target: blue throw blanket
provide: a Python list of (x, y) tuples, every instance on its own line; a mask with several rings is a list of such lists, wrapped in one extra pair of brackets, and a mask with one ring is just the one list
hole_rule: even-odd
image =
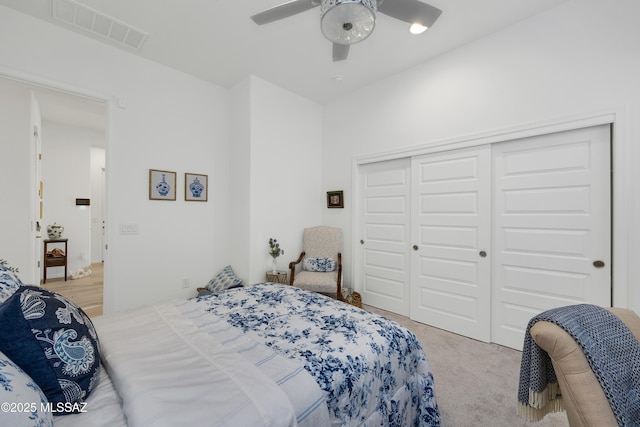
[[(518, 396), (520, 406), (533, 407), (541, 411), (542, 415), (554, 411), (543, 407), (549, 405), (561, 408), (553, 392), (549, 396), (548, 389), (557, 389), (557, 379), (548, 354), (537, 346), (530, 334), (530, 329), (537, 321), (547, 321), (558, 325), (570, 334), (582, 349), (608, 400), (619, 426), (640, 426), (640, 345), (635, 337), (622, 321), (606, 309), (593, 305), (584, 304), (558, 308), (547, 311), (531, 319), (527, 327), (523, 349)], [(534, 396), (546, 396), (536, 404)]]

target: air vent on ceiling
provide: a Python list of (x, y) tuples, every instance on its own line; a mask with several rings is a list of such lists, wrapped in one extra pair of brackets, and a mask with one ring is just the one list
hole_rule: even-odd
[(131, 48), (139, 50), (147, 38), (148, 33), (79, 3), (73, 0), (52, 0), (52, 17), (94, 34), (110, 40), (127, 46)]

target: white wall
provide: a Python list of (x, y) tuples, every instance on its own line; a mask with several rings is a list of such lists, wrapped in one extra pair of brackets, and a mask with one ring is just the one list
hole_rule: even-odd
[[(323, 189), (352, 189), (352, 161), (364, 156), (402, 151), (449, 141), (460, 141), (498, 134), (504, 131), (566, 121), (578, 117), (610, 113), (615, 116), (614, 153), (614, 197), (615, 207), (614, 242), (627, 241), (628, 245), (617, 248), (614, 260), (625, 268), (616, 270), (613, 283), (628, 283), (628, 295), (616, 297), (617, 301), (628, 301), (631, 308), (640, 309), (640, 270), (636, 261), (640, 253), (640, 202), (638, 198), (640, 175), (635, 164), (640, 158), (637, 140), (640, 135), (640, 52), (638, 48), (640, 3), (634, 0), (574, 0), (503, 30), (352, 94), (347, 99), (338, 99), (325, 106), (323, 126)], [(347, 196), (345, 210), (324, 210), (323, 222), (345, 228), (347, 266), (351, 258), (353, 242), (359, 238), (352, 229), (351, 201)], [(355, 98), (358, 103), (357, 109), (352, 105)], [(347, 267), (346, 277), (352, 273)]]
[[(63, 237), (68, 239), (68, 275), (88, 266), (91, 261), (91, 206), (75, 206), (75, 198), (91, 198), (91, 144), (104, 144), (104, 132), (54, 123), (44, 120), (42, 124), (42, 180), (44, 184), (43, 199), (43, 215), (42, 222), (45, 239), (48, 224), (58, 223), (64, 227)], [(48, 268), (47, 278), (64, 277), (64, 267)]]
[(233, 209), (236, 224), (232, 244), (235, 248), (234, 267), (244, 279), (251, 283), (265, 281), (265, 272), (271, 268), (271, 258), (268, 254), (268, 240), (272, 237), (277, 239), (286, 253), (277, 259), (279, 270), (286, 270), (289, 262), (296, 259), (302, 249), (302, 230), (307, 227), (321, 224), (321, 207), (324, 202), (321, 186), (321, 131), (322, 111), (319, 105), (252, 75), (233, 89), (234, 119), (234, 154), (232, 158), (233, 168), (237, 169), (232, 180), (232, 199), (237, 201), (240, 209)]
[(2, 202), (2, 212), (0, 224), (0, 259), (6, 259), (10, 265), (19, 269), (25, 283), (35, 283), (32, 265), (28, 262), (33, 256), (33, 244), (31, 236), (31, 221), (33, 217), (31, 198), (27, 196), (30, 191), (32, 178), (29, 173), (31, 160), (30, 149), (31, 92), (28, 86), (5, 80), (0, 79), (0, 158), (2, 162), (0, 169), (0, 198)]
[[(196, 287), (205, 284), (214, 273), (229, 262), (228, 166), (230, 133), (229, 120), (229, 91), (45, 22), (0, 6), (0, 74), (9, 74), (94, 96), (109, 102), (107, 168), (107, 253), (105, 263), (105, 311), (111, 311), (174, 297), (194, 295)], [(16, 263), (21, 268), (31, 254), (26, 244), (29, 240), (28, 155), (27, 142), (30, 116), (27, 96), (24, 118), (17, 117), (23, 101), (9, 100), (3, 95), (0, 102), (3, 122), (1, 155), (11, 160), (1, 176), (17, 184), (3, 190), (15, 208), (2, 226), (2, 258), (19, 259)], [(177, 202), (148, 200), (148, 172), (150, 168), (177, 171)], [(209, 203), (184, 202), (184, 172), (209, 174)], [(139, 224), (139, 235), (119, 235), (119, 224)], [(190, 289), (181, 288), (184, 278), (190, 282)]]

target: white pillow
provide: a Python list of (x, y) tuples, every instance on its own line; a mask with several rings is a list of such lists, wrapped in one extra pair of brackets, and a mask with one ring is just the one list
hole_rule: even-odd
[(3, 353), (0, 351), (0, 403), (3, 405), (0, 417), (4, 426), (45, 427), (53, 427), (53, 417), (51, 412), (44, 410), (47, 405), (47, 400), (44, 394), (37, 384), (20, 368)]

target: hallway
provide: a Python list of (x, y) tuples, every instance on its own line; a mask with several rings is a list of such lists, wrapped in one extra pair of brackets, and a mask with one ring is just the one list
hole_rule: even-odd
[(83, 309), (90, 318), (99, 316), (103, 314), (103, 281), (104, 267), (103, 263), (96, 263), (91, 265), (91, 275), (80, 279), (64, 281), (64, 278), (58, 278), (48, 279), (46, 283), (42, 285), (42, 287), (60, 294), (71, 300)]

